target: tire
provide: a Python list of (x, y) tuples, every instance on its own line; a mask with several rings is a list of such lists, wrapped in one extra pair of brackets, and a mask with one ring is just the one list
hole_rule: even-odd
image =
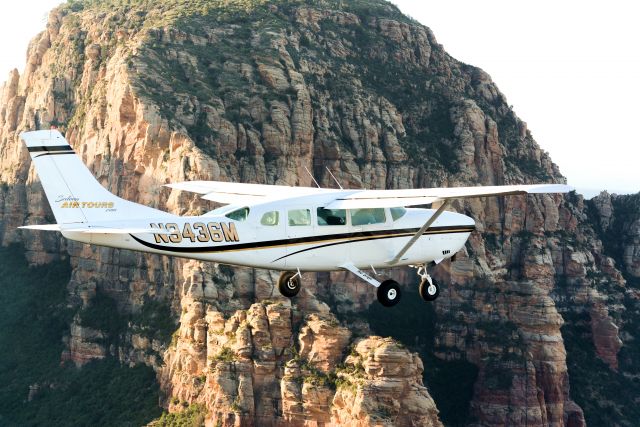
[(438, 285), (436, 281), (432, 279), (431, 285), (428, 280), (424, 279), (420, 283), (419, 290), (420, 296), (426, 301), (430, 302), (435, 300), (439, 295), (440, 290)]
[(392, 280), (386, 280), (380, 284), (377, 290), (377, 299), (383, 306), (387, 307), (391, 307), (397, 304), (401, 297), (401, 293), (399, 285), (396, 281)]
[(298, 276), (296, 272), (286, 271), (288, 272), (282, 272), (278, 280), (278, 287), (279, 291), (282, 295), (286, 297), (291, 298), (295, 296), (299, 293), (301, 287), (301, 283), (300, 276)]

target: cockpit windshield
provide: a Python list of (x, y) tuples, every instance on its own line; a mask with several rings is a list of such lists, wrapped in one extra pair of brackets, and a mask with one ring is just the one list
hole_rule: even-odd
[(392, 220), (395, 221), (399, 219), (405, 215), (407, 211), (404, 207), (393, 207), (389, 209), (392, 217)]
[(230, 212), (225, 215), (228, 218), (237, 221), (245, 221), (247, 218), (249, 214), (250, 210), (247, 206), (239, 209)]

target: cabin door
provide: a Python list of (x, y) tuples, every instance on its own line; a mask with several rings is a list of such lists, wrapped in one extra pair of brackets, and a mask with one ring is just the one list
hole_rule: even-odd
[(276, 268), (284, 268), (284, 257), (286, 254), (286, 247), (284, 244), (286, 240), (286, 234), (285, 221), (282, 210), (266, 209), (256, 213), (255, 217), (256, 219), (255, 228), (255, 238), (256, 244), (260, 250), (255, 252), (256, 254), (265, 265), (270, 265)]
[(314, 228), (312, 224), (312, 212), (310, 208), (306, 207), (292, 207), (285, 210), (284, 220), (286, 224), (286, 232), (288, 243), (286, 247), (286, 267), (289, 269), (301, 269), (310, 270), (314, 269), (313, 260), (315, 256), (314, 251), (308, 249), (313, 247), (314, 243)]
[(387, 218), (386, 209), (382, 208), (364, 208), (362, 209), (349, 209), (349, 216), (350, 229), (352, 234), (349, 256), (352, 262), (357, 266), (364, 267), (372, 265), (380, 265), (389, 259), (390, 248), (392, 244), (389, 238), (392, 226), (391, 221)]

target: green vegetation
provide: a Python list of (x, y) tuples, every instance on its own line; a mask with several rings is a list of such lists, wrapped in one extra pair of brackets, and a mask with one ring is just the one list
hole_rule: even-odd
[(350, 388), (355, 393), (357, 386), (357, 382), (366, 378), (366, 373), (362, 364), (359, 361), (355, 364), (340, 364), (332, 375), (333, 383), (336, 389), (342, 387)]
[(494, 360), (488, 360), (485, 370), (485, 379), (484, 383), (487, 388), (491, 390), (508, 390), (511, 388), (514, 376), (513, 372), (498, 361)]
[[(182, 123), (199, 148), (212, 157), (219, 156), (217, 127), (202, 109), (202, 105), (216, 105), (222, 99), (224, 117), (235, 125), (240, 124), (260, 132), (263, 122), (250, 114), (249, 99), (261, 98), (268, 110), (276, 101), (291, 106), (298, 96), (294, 89), (278, 90), (264, 84), (258, 75), (250, 75), (240, 70), (240, 64), (249, 64), (254, 67), (259, 63), (281, 66), (287, 75), (285, 56), (272, 43), (282, 32), (299, 40), (299, 48), (291, 43), (284, 46), (315, 98), (320, 94), (335, 100), (337, 109), (347, 106), (354, 99), (368, 99), (374, 104), (381, 95), (391, 101), (402, 115), (406, 134), (397, 136), (412, 165), (430, 174), (440, 170), (453, 174), (459, 173), (458, 150), (451, 114), (453, 107), (460, 104), (460, 89), (497, 123), (501, 142), (507, 148), (505, 159), (507, 168), (544, 181), (550, 179), (541, 163), (517, 154), (523, 146), (534, 144), (530, 135), (520, 136), (519, 121), (502, 96), (489, 101), (477, 92), (474, 67), (456, 63), (442, 69), (395, 60), (396, 56), (407, 56), (406, 47), (386, 37), (376, 28), (365, 24), (372, 17), (385, 18), (415, 25), (419, 24), (401, 13), (397, 7), (383, 0), (172, 0), (159, 3), (152, 0), (71, 0), (60, 7), (70, 13), (65, 19), (77, 19), (77, 13), (88, 11), (108, 13), (104, 24), (112, 30), (120, 28), (149, 29), (149, 42), (136, 54), (149, 70), (140, 76), (141, 91), (158, 105), (163, 116), (170, 120), (194, 114)], [(292, 18), (299, 7), (339, 10), (356, 15), (360, 24), (345, 25), (328, 18), (319, 20), (320, 31), (315, 34)], [(340, 130), (340, 124), (332, 125), (341, 139), (339, 143), (357, 154), (362, 161), (373, 153), (360, 153), (356, 143)], [(182, 35), (173, 44), (160, 36), (159, 28), (176, 28)], [(188, 112), (176, 110), (185, 98), (198, 98), (200, 107)], [(462, 88), (454, 89), (445, 82), (461, 75), (473, 76)], [(336, 55), (326, 47), (336, 40), (346, 47), (347, 57)], [(314, 70), (301, 71), (302, 60), (328, 70), (320, 75)], [(221, 31), (215, 42), (203, 45), (196, 39), (211, 38), (211, 30)], [(419, 63), (424, 53), (416, 48), (412, 54)], [(273, 160), (272, 153), (264, 153), (268, 162)], [(168, 87), (178, 96), (166, 96)], [(245, 158), (249, 153), (239, 150), (239, 157)], [(186, 55), (168, 55), (169, 50)], [(373, 124), (381, 124), (379, 118), (374, 118)], [(313, 105), (319, 105), (318, 99), (312, 99)]]
[[(629, 226), (640, 219), (640, 193), (632, 195), (622, 195), (612, 197), (613, 216), (607, 229), (603, 231), (599, 216), (593, 200), (586, 201), (587, 212), (589, 216), (590, 222), (603, 244), (605, 254), (612, 257), (616, 261), (616, 266), (622, 273), (627, 283), (627, 288), (640, 289), (640, 278), (633, 277), (626, 269), (623, 258), (624, 248), (633, 243), (634, 236), (628, 232)], [(634, 338), (625, 340), (625, 344), (619, 354), (620, 369), (632, 375), (640, 375), (640, 302), (626, 293), (623, 302), (626, 309), (621, 320), (621, 333)], [(597, 285), (599, 277), (589, 277)]]
[(78, 313), (79, 324), (86, 327), (107, 332), (113, 339), (117, 339), (118, 336), (123, 330), (126, 325), (123, 319), (119, 314), (116, 301), (108, 295), (98, 289), (96, 294), (91, 300), (88, 306), (82, 309)]
[[(62, 338), (67, 330), (73, 314), (66, 306), (66, 287), (70, 277), (70, 266), (68, 260), (57, 261), (43, 266), (29, 268), (23, 255), (25, 250), (18, 245), (0, 249), (0, 340), (0, 425), (36, 426), (41, 425), (53, 426), (64, 425), (139, 426), (158, 416), (158, 388), (153, 370), (143, 366), (128, 368), (111, 359), (93, 362), (79, 370), (72, 366), (61, 366), (60, 359), (63, 348)], [(31, 401), (27, 400), (31, 386), (33, 391)]]
[(160, 3), (150, 0), (69, 0), (61, 7), (67, 12), (78, 12), (90, 9), (103, 11), (116, 10), (153, 10), (158, 11), (162, 18), (154, 23), (159, 24), (171, 23), (186, 17), (203, 16), (216, 19), (225, 23), (231, 22), (238, 23), (246, 22), (249, 14), (262, 14), (270, 11), (269, 6), (274, 5), (285, 10), (294, 7), (305, 6), (332, 9), (353, 13), (361, 17), (374, 15), (383, 16), (403, 22), (412, 23), (416, 22), (401, 13), (397, 7), (383, 0), (229, 0), (166, 0)]
[(165, 301), (147, 300), (143, 305), (138, 313), (132, 315), (131, 320), (133, 331), (139, 333), (143, 336), (152, 339), (156, 339), (165, 344), (169, 343), (173, 334), (177, 329), (171, 310), (169, 303)]
[(485, 321), (478, 321), (476, 324), (476, 328), (483, 332), (483, 341), (497, 344), (504, 343), (506, 339), (515, 344), (519, 344), (520, 342), (517, 325), (513, 322), (496, 319), (497, 320)]
[[(453, 174), (459, 172), (456, 150), (453, 144), (454, 138), (454, 127), (450, 115), (450, 110), (456, 102), (455, 97), (448, 88), (431, 83), (439, 79), (432, 72), (422, 67), (392, 60), (394, 53), (400, 54), (400, 46), (374, 29), (363, 25), (353, 26), (340, 25), (326, 18), (321, 23), (321, 35), (327, 39), (335, 39), (336, 36), (349, 42), (354, 53), (345, 59), (331, 56), (320, 46), (314, 49), (302, 49), (300, 55), (309, 60), (319, 56), (332, 70), (330, 77), (321, 82), (317, 79), (308, 80), (315, 86), (327, 90), (333, 99), (350, 99), (354, 90), (362, 91), (361, 96), (370, 96), (374, 100), (381, 95), (391, 101), (403, 116), (406, 136), (399, 138), (399, 142), (409, 156), (409, 162), (414, 166), (420, 168), (442, 168)], [(359, 14), (361, 22), (367, 22), (370, 16), (390, 16), (386, 13), (367, 15)], [(362, 82), (363, 90), (354, 85), (354, 81)]]
[(218, 354), (214, 355), (215, 356), (210, 357), (211, 360), (217, 362), (232, 362), (236, 360), (236, 355), (232, 349), (228, 347), (223, 347)]
[[(221, 99), (223, 116), (235, 125), (240, 124), (252, 130), (261, 131), (263, 122), (250, 114), (249, 100), (262, 99), (267, 110), (277, 102), (291, 107), (297, 98), (297, 91), (292, 88), (278, 90), (264, 83), (255, 71), (250, 76), (240, 71), (240, 64), (250, 64), (255, 69), (259, 63), (280, 67), (287, 73), (288, 66), (282, 53), (274, 47), (273, 40), (285, 32), (300, 39), (300, 50), (289, 44), (284, 46), (299, 72), (302, 60), (328, 68), (328, 73), (320, 75), (314, 70), (303, 71), (303, 78), (316, 98), (315, 91), (334, 100), (338, 110), (359, 98), (370, 99), (374, 104), (381, 95), (390, 100), (407, 119), (405, 123), (406, 135), (397, 135), (413, 166), (427, 170), (444, 169), (452, 173), (459, 172), (450, 111), (455, 98), (446, 85), (432, 85), (433, 72), (419, 66), (411, 66), (394, 60), (394, 54), (402, 54), (400, 46), (374, 28), (364, 24), (372, 17), (382, 17), (412, 24), (417, 23), (402, 14), (397, 7), (383, 0), (271, 0), (171, 0), (159, 3), (148, 0), (72, 0), (60, 7), (67, 11), (106, 11), (105, 25), (112, 30), (120, 28), (149, 29), (149, 42), (136, 54), (149, 70), (140, 76), (140, 91), (160, 107), (161, 114), (169, 120), (194, 115), (182, 123), (196, 144), (212, 158), (220, 155), (217, 144), (219, 130), (201, 107), (188, 111), (178, 111), (180, 100), (195, 97), (201, 106), (208, 104), (218, 107)], [(357, 15), (361, 24), (344, 26), (330, 19), (321, 19), (321, 33), (313, 34), (293, 19), (295, 8), (304, 7), (339, 10)], [(346, 58), (333, 55), (326, 47), (330, 40), (344, 41), (352, 53)], [(176, 42), (160, 41), (158, 28), (176, 28), (187, 37)], [(206, 45), (196, 42), (197, 38), (209, 37), (212, 29), (225, 31), (225, 35)], [(338, 142), (357, 153), (356, 141), (349, 141), (337, 123), (336, 134), (344, 139)], [(373, 124), (380, 124), (381, 118), (372, 116)], [(274, 159), (271, 153), (264, 153), (268, 162)], [(167, 96), (167, 87), (178, 96)], [(185, 53), (177, 56), (170, 55), (168, 51)], [(247, 152), (238, 152), (244, 158)], [(373, 153), (363, 153), (366, 158)]]
[(631, 243), (635, 237), (626, 232), (625, 227), (640, 219), (640, 193), (632, 195), (625, 195), (612, 197), (613, 216), (610, 224), (607, 230), (603, 230), (600, 224), (599, 216), (592, 199), (586, 202), (590, 221), (604, 245), (605, 251), (608, 255), (615, 259), (618, 266), (623, 273), (623, 253), (624, 247)]
[(586, 312), (581, 314), (567, 313), (563, 314), (565, 323), (561, 330), (567, 351), (567, 362), (571, 384), (570, 395), (584, 411), (586, 421), (588, 425), (602, 426), (606, 425), (637, 426), (640, 419), (640, 408), (635, 401), (640, 394), (640, 380), (619, 372), (614, 372), (600, 359), (596, 355), (590, 328), (590, 316)]
[(335, 389), (336, 383), (336, 377), (335, 372), (330, 372), (326, 374), (318, 369), (312, 364), (308, 362), (303, 359), (300, 359), (302, 363), (300, 367), (302, 374), (302, 382), (318, 386), (327, 386)]
[(199, 427), (204, 426), (204, 424), (206, 413), (206, 408), (200, 404), (193, 404), (183, 411), (172, 413), (164, 412), (160, 418), (150, 423), (150, 426), (155, 427)]

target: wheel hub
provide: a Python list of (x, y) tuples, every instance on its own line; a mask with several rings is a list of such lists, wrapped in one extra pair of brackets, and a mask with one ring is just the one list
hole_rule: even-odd
[(389, 300), (394, 300), (397, 296), (397, 291), (394, 289), (389, 289), (387, 293), (387, 296)]
[(427, 287), (427, 291), (430, 296), (432, 296), (436, 294), (437, 288), (432, 284), (431, 284)]
[(291, 280), (287, 281), (287, 288), (291, 290), (295, 290), (296, 288), (296, 284), (294, 280), (290, 279)]

